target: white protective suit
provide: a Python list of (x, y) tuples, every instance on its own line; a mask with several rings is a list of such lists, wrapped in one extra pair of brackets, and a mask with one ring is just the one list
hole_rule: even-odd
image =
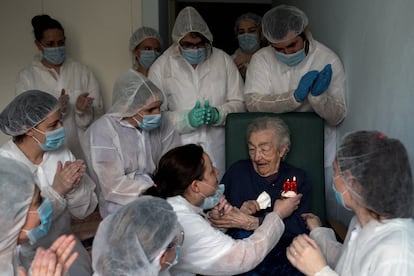
[[(194, 8), (188, 7), (181, 11), (176, 20), (172, 35), (174, 43), (152, 65), (149, 72), (148, 78), (154, 82), (166, 96), (165, 113), (172, 122), (179, 133), (183, 144), (193, 143), (200, 144), (212, 159), (214, 166), (220, 170), (220, 177), (224, 174), (225, 166), (225, 147), (224, 126), (227, 114), (235, 112), (245, 112), (245, 107), (243, 101), (243, 81), (231, 57), (219, 49), (211, 47), (209, 54), (205, 60), (194, 68), (181, 56), (179, 42), (187, 33), (196, 32), (200, 33), (212, 43), (213, 37), (205, 22)], [(188, 119), (188, 114), (195, 105), (198, 100), (203, 104), (205, 100), (209, 100), (210, 106), (217, 108), (220, 114), (220, 120), (214, 125), (203, 125), (196, 129), (190, 126)]]
[(193, 205), (180, 195), (166, 199), (172, 206), (178, 217), (178, 221), (182, 226), (184, 230), (185, 236), (183, 245), (180, 250), (180, 255), (178, 264), (171, 269), (171, 275), (193, 275), (197, 274), (208, 275), (232, 275), (242, 273), (250, 270), (260, 263), (270, 250), (276, 245), (284, 231), (284, 224), (282, 220), (275, 212), (269, 213), (265, 218), (262, 224), (254, 232), (250, 237), (242, 240), (235, 240), (217, 229), (212, 227), (209, 222), (204, 216), (203, 210)]
[[(20, 260), (24, 266), (28, 269), (34, 256), (37, 247), (49, 248), (58, 237), (63, 234), (71, 234), (71, 216), (79, 219), (83, 219), (94, 211), (97, 205), (97, 199), (94, 192), (95, 184), (86, 173), (82, 178), (79, 185), (63, 197), (58, 194), (52, 187), (54, 177), (56, 172), (58, 161), (63, 162), (76, 160), (72, 153), (64, 147), (54, 151), (44, 152), (42, 164), (37, 165), (33, 164), (11, 139), (9, 140), (0, 147), (0, 156), (4, 156), (21, 162), (28, 166), (34, 177), (35, 181), (38, 185), (41, 191), (41, 196), (50, 200), (53, 207), (53, 218), (52, 225), (47, 235), (33, 245), (26, 243), (20, 246)], [(74, 250), (80, 254), (69, 270), (69, 275), (90, 275), (91, 271), (91, 267), (89, 255), (78, 239)]]
[(133, 116), (145, 106), (155, 101), (162, 100), (162, 93), (146, 77), (132, 69), (128, 69), (117, 81), (114, 88), (114, 103), (107, 113), (95, 122), (91, 126), (86, 132), (83, 143), (85, 153), (91, 174), (98, 186), (98, 192), (100, 213), (103, 218), (112, 213), (122, 206), (134, 200), (154, 183), (150, 176), (155, 169), (156, 165), (163, 154), (180, 144), (179, 137), (171, 123), (163, 116), (160, 127), (151, 131), (143, 131), (121, 119)]
[[(414, 275), (414, 224), (413, 219), (392, 219), (379, 222), (374, 219), (362, 228), (355, 216), (350, 223), (346, 237), (343, 245), (337, 242), (333, 230), (329, 228), (319, 227), (311, 231), (310, 235), (318, 244), (321, 247), (323, 255), (327, 258), (328, 265), (315, 275), (317, 276), (340, 275), (370, 275), (383, 276), (394, 275), (405, 276)], [(329, 267), (336, 267), (334, 271)]]
[(0, 157), (0, 173), (1, 175), (0, 196), (0, 269), (1, 275), (17, 275), (18, 262), (16, 256), (16, 248), (19, 234), (25, 223), (28, 211), (34, 194), (35, 186), (33, 176), (27, 166), (10, 158)]
[[(98, 83), (92, 72), (86, 66), (75, 61), (67, 57), (60, 68), (60, 75), (53, 69), (48, 68), (43, 65), (38, 58), (27, 67), (18, 73), (16, 84), (16, 93), (17, 95), (25, 91), (34, 89), (44, 91), (54, 96), (58, 99), (61, 94), (61, 90), (65, 88), (65, 93), (69, 95), (69, 101), (68, 106), (64, 114), (63, 121), (67, 135), (66, 144), (72, 153), (79, 159), (84, 159), (82, 149), (79, 141), (83, 133), (89, 125), (103, 114), (103, 102)], [(92, 108), (86, 111), (82, 111), (76, 110), (76, 101), (79, 95), (88, 91), (90, 97), (94, 98)]]
[[(322, 44), (312, 38), (308, 31), (307, 38), (309, 41), (309, 51), (305, 59), (296, 66), (290, 67), (277, 59), (275, 54), (275, 50), (270, 46), (265, 47), (255, 53), (250, 62), (247, 73), (244, 92), (247, 109), (251, 112), (273, 112), (277, 113), (294, 112), (305, 112), (314, 111), (325, 120), (325, 167), (331, 167), (335, 156), (336, 146), (336, 126), (343, 120), (346, 115), (345, 90), (344, 82), (345, 78), (342, 63), (336, 54), (331, 50)], [(302, 76), (308, 72), (314, 70), (320, 71), (328, 64), (332, 64), (332, 79), (327, 91), (317, 97), (313, 96), (309, 93), (308, 97), (303, 103), (297, 102), (294, 96), (294, 92), (297, 88)]]

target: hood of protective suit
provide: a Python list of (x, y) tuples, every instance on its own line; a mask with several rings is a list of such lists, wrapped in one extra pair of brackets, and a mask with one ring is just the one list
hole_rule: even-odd
[(213, 36), (208, 27), (208, 26), (197, 10), (192, 7), (187, 7), (181, 10), (176, 19), (172, 32), (172, 36), (173, 42), (177, 44), (185, 35), (191, 32), (196, 32), (201, 34), (209, 40), (210, 44), (213, 42)]
[(113, 97), (113, 104), (107, 112), (108, 115), (119, 118), (130, 117), (136, 114), (146, 106), (156, 101), (160, 101), (163, 102), (164, 97), (160, 89), (154, 85), (151, 81), (141, 74), (132, 69), (131, 68), (119, 77), (114, 86)]

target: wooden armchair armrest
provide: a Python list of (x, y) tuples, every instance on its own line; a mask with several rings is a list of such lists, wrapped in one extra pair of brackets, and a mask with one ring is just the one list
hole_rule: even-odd
[(345, 225), (339, 221), (335, 220), (328, 220), (328, 222), (329, 226), (333, 229), (336, 235), (338, 240), (341, 242), (343, 242), (345, 238), (347, 233), (347, 229)]

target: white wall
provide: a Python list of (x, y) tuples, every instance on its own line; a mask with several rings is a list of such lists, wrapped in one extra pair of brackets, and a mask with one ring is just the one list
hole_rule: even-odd
[[(34, 44), (34, 38), (31, 24), (31, 20), (34, 15), (45, 13), (60, 21), (64, 28), (67, 41), (68, 55), (90, 67), (99, 81), (104, 101), (105, 108), (110, 106), (113, 83), (119, 74), (131, 66), (131, 57), (128, 50), (129, 38), (133, 31), (142, 25), (142, 0), (72, 0), (68, 1), (62, 0), (1, 0), (0, 5), (0, 32), (2, 36), (2, 42), (0, 46), (1, 61), (0, 66), (0, 109), (2, 110), (14, 96), (15, 79), (18, 71), (23, 67), (29, 64), (37, 51)], [(4, 142), (8, 138), (1, 133), (0, 142)]]

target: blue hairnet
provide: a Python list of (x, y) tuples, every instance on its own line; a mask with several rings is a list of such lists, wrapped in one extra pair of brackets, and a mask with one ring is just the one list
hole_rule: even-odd
[(124, 206), (115, 213), (107, 217), (100, 225), (94, 241), (93, 249), (94, 269), (100, 275), (158, 275), (160, 267), (156, 258), (160, 253), (164, 252), (175, 237), (182, 230), (176, 215), (169, 203), (165, 200), (160, 198), (149, 196), (140, 196), (134, 201)]
[(129, 69), (118, 78), (114, 86), (113, 97), (113, 104), (110, 108), (107, 113), (112, 116), (121, 118), (126, 117), (130, 117), (136, 114), (144, 107), (156, 101), (163, 101), (163, 95), (159, 88), (154, 85), (151, 81), (144, 76), (133, 69)]
[(15, 97), (5, 108), (0, 115), (0, 127), (3, 132), (8, 135), (15, 136), (22, 135), (40, 123), (50, 114), (56, 111), (59, 107), (59, 102), (55, 97), (45, 92), (37, 90), (29, 90)]
[(129, 49), (132, 53), (138, 45), (146, 39), (149, 38), (153, 38), (157, 40), (162, 44), (162, 41), (160, 35), (155, 29), (148, 27), (143, 27), (139, 28), (134, 32), (130, 38)]
[(211, 44), (213, 41), (213, 36), (209, 29), (207, 24), (198, 12), (197, 10), (192, 7), (186, 7), (180, 11), (180, 12), (177, 16), (172, 32), (172, 38), (174, 43), (178, 43), (185, 35), (192, 32), (196, 32), (202, 34)]
[(278, 43), (289, 40), (297, 36), (302, 33), (308, 24), (308, 18), (305, 13), (296, 7), (292, 6), (285, 5), (281, 5), (273, 8), (267, 12), (263, 17), (262, 22), (262, 26), (263, 34), (270, 43)]

